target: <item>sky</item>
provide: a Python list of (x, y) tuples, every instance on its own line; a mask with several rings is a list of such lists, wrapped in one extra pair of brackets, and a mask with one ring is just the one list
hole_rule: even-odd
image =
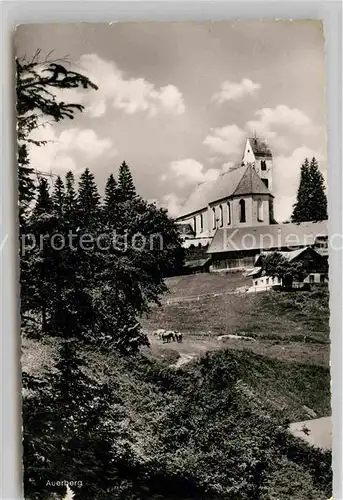
[(183, 202), (198, 183), (215, 178), (224, 170), (240, 161), (246, 137), (256, 135), (267, 140), (274, 155), (273, 189), (276, 220), (283, 222), (289, 218), (299, 182), (300, 167), (305, 157), (316, 157), (326, 179), (326, 151), (324, 39), (320, 21), (229, 21), (201, 23), (98, 23), (22, 25), (16, 29), (16, 56), (30, 58), (40, 48), (43, 59), (52, 51), (49, 57), (53, 59), (67, 57), (71, 68), (89, 76), (100, 89), (85, 92), (76, 90), (65, 91), (59, 95), (65, 102), (81, 102), (86, 109), (73, 119), (56, 124), (47, 124), (35, 132), (35, 136), (49, 141), (45, 147), (32, 147), (31, 154), (32, 165), (37, 169), (63, 175), (70, 169), (78, 176), (87, 167), (94, 173), (101, 193), (110, 173), (116, 174), (124, 159), (130, 166), (138, 192), (145, 198), (168, 208), (172, 216), (176, 216)]

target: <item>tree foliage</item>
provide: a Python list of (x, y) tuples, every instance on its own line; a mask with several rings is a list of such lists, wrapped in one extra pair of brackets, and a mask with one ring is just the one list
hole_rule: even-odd
[[(85, 372), (85, 362), (79, 352), (79, 346), (74, 342), (66, 341), (61, 346), (55, 370), (40, 378), (24, 373), (23, 377), (25, 386), (29, 393), (24, 400), (23, 411), (24, 425), (24, 461), (26, 498), (35, 499), (47, 498), (50, 492), (63, 493), (64, 487), (55, 487), (54, 482), (62, 481), (64, 477), (69, 481), (79, 482), (78, 495), (82, 498), (109, 498), (110, 493), (116, 495), (129, 476), (132, 465), (131, 453), (126, 443), (127, 434), (115, 427), (113, 417), (113, 407), (119, 403), (114, 386), (110, 387), (106, 381), (97, 381)], [(117, 419), (123, 418), (118, 411)]]
[(273, 277), (277, 277), (282, 281), (283, 285), (287, 286), (291, 286), (294, 279), (299, 281), (303, 280), (305, 271), (305, 267), (303, 261), (292, 261), (288, 260), (285, 256), (278, 252), (273, 252), (263, 256), (262, 265), (263, 271), (265, 275)]
[(30, 164), (29, 155), (29, 147), (33, 145), (40, 146), (45, 145), (46, 141), (32, 139), (31, 133), (44, 123), (44, 120), (51, 120), (58, 122), (66, 118), (73, 119), (77, 111), (81, 111), (85, 108), (81, 104), (73, 103), (66, 103), (55, 96), (58, 91), (72, 89), (97, 89), (97, 86), (82, 74), (67, 69), (65, 61), (58, 61), (40, 60), (40, 52), (39, 49), (31, 60), (16, 58), (16, 102), (18, 151), (17, 158), (18, 162), (20, 223), (23, 224), (34, 196), (33, 168)]
[(293, 207), (293, 212), (291, 217), (291, 221), (296, 223), (305, 222), (326, 220), (328, 216), (327, 213), (327, 199), (325, 193), (324, 179), (322, 174), (319, 169), (317, 160), (313, 157), (310, 163), (307, 157), (301, 167), (300, 180), (297, 195), (297, 200)]

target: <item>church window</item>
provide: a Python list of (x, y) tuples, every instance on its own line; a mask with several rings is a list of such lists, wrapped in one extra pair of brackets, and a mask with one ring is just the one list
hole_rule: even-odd
[(269, 184), (268, 179), (262, 179), (262, 181), (265, 185), (268, 189)]
[(246, 213), (245, 204), (245, 200), (241, 199), (239, 203), (239, 210), (240, 214), (239, 219), (241, 223), (247, 222), (246, 221)]
[(221, 204), (219, 208), (220, 212), (220, 227), (223, 227), (223, 207)]
[(203, 230), (203, 215), (201, 212), (200, 217), (200, 231), (202, 234)]
[(216, 229), (216, 214), (215, 207), (212, 208), (213, 218), (213, 229)]
[(230, 225), (231, 223), (231, 209), (230, 202), (227, 202), (227, 224)]
[(193, 225), (195, 235), (197, 233), (196, 220), (196, 215), (193, 219)]
[(266, 171), (267, 167), (266, 166), (266, 162), (267, 161), (263, 160), (261, 162), (261, 169), (262, 171)]
[(258, 200), (257, 203), (257, 219), (260, 223), (261, 222), (264, 220), (263, 213), (263, 204), (262, 200)]

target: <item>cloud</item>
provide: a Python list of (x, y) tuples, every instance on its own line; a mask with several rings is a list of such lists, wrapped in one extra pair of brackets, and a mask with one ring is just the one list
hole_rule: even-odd
[[(215, 180), (220, 174), (220, 170), (211, 168), (205, 171), (203, 164), (202, 164), (194, 159), (190, 158), (171, 162), (169, 166), (170, 171), (175, 174), (181, 186), (185, 184), (196, 184), (200, 182)], [(165, 174), (162, 177), (165, 181), (167, 178)]]
[(285, 105), (279, 105), (274, 108), (263, 108), (256, 111), (257, 120), (248, 121), (246, 125), (247, 129), (254, 132), (258, 135), (265, 137), (266, 139), (273, 140), (274, 146), (283, 149), (287, 149), (290, 145), (290, 139), (285, 137), (283, 134), (287, 135), (292, 134), (301, 135), (314, 134), (318, 132), (319, 128), (315, 126), (307, 115), (297, 108), (290, 108)]
[(165, 195), (164, 195), (162, 199), (161, 205), (164, 206), (172, 217), (176, 217), (179, 215), (182, 205), (182, 200), (174, 193), (169, 193)]
[(211, 129), (211, 133), (204, 139), (203, 143), (209, 147), (214, 152), (223, 154), (228, 156), (232, 155), (236, 155), (242, 152), (242, 148), (244, 140), (246, 137), (246, 132), (237, 126), (233, 124), (234, 125), (229, 125), (219, 128)]
[(261, 84), (253, 82), (252, 80), (245, 78), (239, 83), (224, 81), (221, 85), (221, 89), (218, 93), (213, 94), (211, 100), (212, 100), (220, 104), (233, 100), (237, 100), (246, 95), (253, 95), (261, 88)]
[(292, 207), (295, 202), (300, 178), (300, 167), (306, 157), (310, 159), (314, 156), (317, 158), (321, 170), (325, 179), (326, 167), (325, 158), (320, 152), (312, 149), (305, 146), (301, 146), (292, 151), (289, 155), (279, 155), (274, 158), (273, 187), (272, 191), (275, 197), (274, 204), (275, 217), (278, 222), (283, 222), (289, 219), (292, 211)]
[[(50, 124), (35, 130), (32, 134), (31, 138), (37, 140), (47, 140), (47, 144), (39, 147), (32, 145), (30, 148), (30, 155), (31, 163), (36, 169), (44, 171), (53, 171), (59, 173), (63, 173), (69, 170), (76, 172), (83, 169), (85, 165), (85, 161), (92, 162), (105, 155), (111, 157), (116, 155), (117, 151), (114, 147), (111, 139), (107, 138), (102, 139), (98, 137), (94, 130), (90, 129), (69, 128), (64, 130), (58, 134)], [(79, 169), (77, 165), (81, 165)]]
[(146, 112), (150, 118), (162, 112), (174, 115), (178, 115), (185, 112), (185, 106), (182, 94), (176, 86), (169, 84), (158, 88), (152, 83), (143, 78), (127, 78), (122, 70), (121, 71), (113, 61), (107, 61), (94, 54), (83, 54), (77, 64), (77, 70), (89, 77), (100, 88), (96, 91), (78, 91), (78, 102), (82, 102), (86, 107), (86, 113), (93, 117), (99, 117), (104, 115), (109, 105), (122, 111), (127, 114), (134, 114), (138, 112)]

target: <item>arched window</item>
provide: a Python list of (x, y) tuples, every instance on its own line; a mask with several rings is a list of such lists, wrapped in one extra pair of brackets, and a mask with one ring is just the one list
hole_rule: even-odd
[(201, 212), (200, 217), (200, 231), (202, 234), (203, 230), (203, 215)]
[(265, 160), (261, 160), (261, 169), (262, 171), (266, 171), (267, 167), (266, 166), (266, 162)]
[(221, 205), (219, 206), (220, 216), (220, 227), (223, 227), (223, 206)]
[(239, 219), (241, 223), (245, 223), (246, 221), (246, 215), (245, 204), (245, 200), (241, 199), (239, 202), (240, 209), (239, 207), (240, 214)]
[(215, 207), (212, 208), (213, 218), (213, 229), (216, 229), (216, 214)]
[(231, 223), (231, 209), (230, 202), (227, 202), (227, 224), (230, 225)]
[(257, 203), (257, 219), (260, 223), (261, 222), (264, 220), (263, 208), (263, 204), (262, 200), (258, 200)]

